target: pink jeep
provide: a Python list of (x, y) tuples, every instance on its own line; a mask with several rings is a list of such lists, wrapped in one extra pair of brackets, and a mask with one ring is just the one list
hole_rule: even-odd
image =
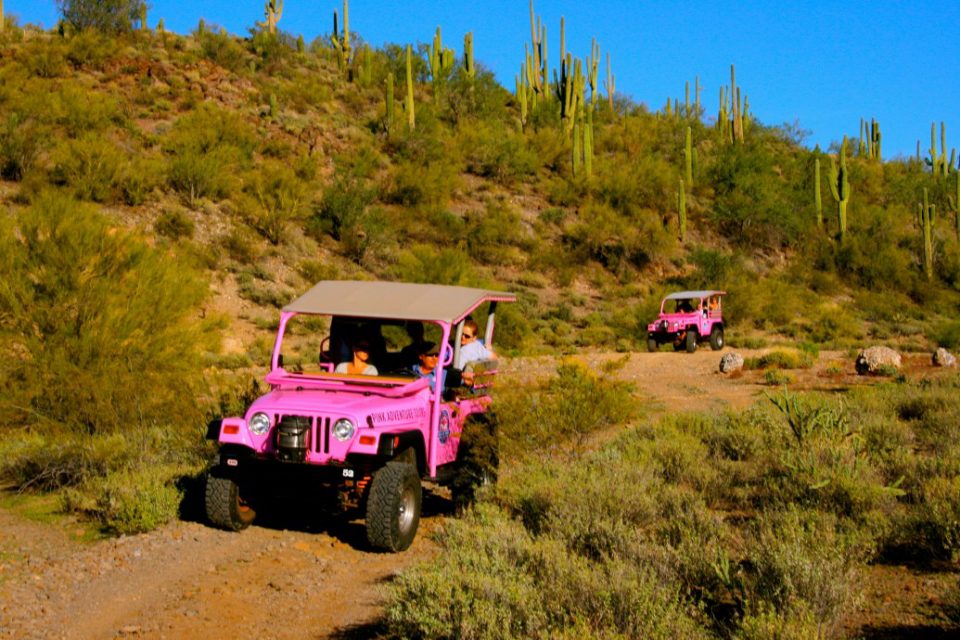
[(685, 291), (668, 294), (662, 301), (658, 318), (648, 325), (648, 350), (652, 352), (659, 350), (660, 344), (671, 343), (676, 351), (684, 349), (691, 354), (696, 351), (698, 342), (709, 339), (712, 350), (721, 350), (724, 343), (724, 326), (722, 316), (722, 297), (727, 292), (721, 291)]
[[(205, 493), (206, 513), (212, 524), (237, 532), (252, 523), (257, 507), (291, 492), (306, 497), (332, 487), (343, 507), (365, 509), (366, 533), (371, 546), (397, 552), (410, 547), (419, 525), (422, 479), (464, 490), (495, 471), (496, 452), (487, 452), (485, 463), (470, 459), (479, 447), (460, 437), (465, 429), (491, 432), (485, 415), (491, 403), (488, 389), (496, 372), (493, 361), (465, 364), (472, 372), (472, 385), (449, 389), (451, 381), (462, 377), (451, 365), (458, 360), (464, 323), (470, 313), (486, 312), (485, 345), (492, 345), (496, 303), (514, 301), (513, 294), (469, 288), (406, 283), (322, 281), (282, 310), (268, 376), (269, 392), (252, 403), (245, 415), (213, 422), (208, 436), (219, 441), (219, 458), (208, 474)], [(366, 349), (377, 376), (334, 372), (335, 365), (352, 359), (351, 344)], [(431, 342), (439, 355), (435, 378), (418, 376), (413, 365)], [(266, 491), (268, 485), (281, 493)]]

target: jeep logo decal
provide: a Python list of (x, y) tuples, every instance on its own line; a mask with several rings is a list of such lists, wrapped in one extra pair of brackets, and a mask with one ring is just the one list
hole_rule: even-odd
[(441, 413), (439, 420), (438, 431), (438, 439), (441, 444), (445, 444), (449, 438), (451, 432), (450, 427), (450, 418), (447, 410), (445, 408)]

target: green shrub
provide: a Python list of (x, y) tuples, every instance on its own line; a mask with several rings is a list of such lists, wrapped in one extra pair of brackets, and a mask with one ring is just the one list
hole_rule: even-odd
[(45, 143), (48, 136), (33, 117), (18, 113), (13, 113), (6, 120), (0, 133), (0, 177), (11, 180), (21, 180), (24, 176), (35, 164)]
[(177, 517), (182, 496), (175, 484), (178, 469), (174, 467), (162, 467), (145, 467), (135, 472), (129, 471), (110, 475), (102, 482), (96, 504), (96, 516), (107, 529), (119, 534), (131, 534), (150, 531), (172, 520)]
[(545, 454), (544, 441), (575, 456), (582, 448), (583, 442), (590, 434), (614, 424), (625, 424), (636, 414), (638, 407), (632, 395), (630, 386), (592, 371), (583, 363), (575, 360), (568, 360), (557, 367), (556, 374), (538, 388), (522, 390), (515, 394), (498, 390), (498, 404), (496, 410), (504, 439), (504, 445), (510, 452), (537, 451)]
[(404, 573), (391, 585), (387, 613), (391, 631), (398, 637), (486, 639), (528, 637), (555, 637), (559, 638), (602, 637), (687, 638), (706, 637), (680, 599), (675, 586), (661, 583), (655, 573), (645, 566), (608, 561), (594, 562), (570, 553), (561, 543), (548, 537), (531, 537), (517, 524), (490, 507), (482, 506), (465, 520), (450, 522), (439, 540), (445, 549), (436, 561)]
[(123, 468), (131, 462), (135, 452), (128, 447), (122, 435), (116, 433), (104, 435), (72, 435), (68, 433), (33, 433), (5, 439), (0, 454), (0, 474), (10, 479), (19, 490), (49, 491), (69, 487), (78, 487)]
[(803, 351), (776, 349), (755, 358), (747, 358), (744, 363), (744, 368), (749, 370), (758, 369), (806, 369), (812, 367), (816, 359), (808, 353)]
[(69, 188), (77, 198), (97, 202), (113, 202), (117, 199), (119, 177), (125, 159), (121, 151), (109, 141), (96, 134), (88, 134), (76, 140), (69, 140), (55, 152), (54, 166), (51, 177), (55, 184), (61, 184)]
[(424, 245), (417, 245), (401, 252), (397, 257), (397, 261), (391, 270), (396, 279), (408, 282), (428, 283), (452, 285), (466, 285), (470, 283), (469, 276), (474, 271), (469, 258), (463, 250), (443, 248), (439, 249)]
[(292, 170), (278, 163), (270, 163), (258, 168), (251, 179), (247, 181), (247, 213), (252, 226), (256, 229), (272, 244), (277, 245), (284, 239), (288, 225), (299, 220), (306, 209), (308, 194), (306, 185), (299, 180)]
[(80, 433), (113, 433), (142, 425), (165, 424), (175, 415), (179, 424), (187, 424), (198, 412), (191, 388), (201, 373), (196, 363), (209, 338), (208, 328), (198, 322), (197, 309), (207, 295), (207, 283), (186, 263), (171, 259), (167, 252), (153, 249), (137, 236), (116, 227), (95, 211), (58, 194), (45, 194), (11, 220), (0, 235), (0, 270), (5, 274), (0, 312), (6, 319), (1, 327), (4, 356), (0, 369), (0, 406), (5, 410), (0, 429), (15, 425), (43, 430), (58, 428)]
[(371, 207), (376, 195), (356, 173), (355, 168), (337, 174), (333, 182), (325, 191), (319, 208), (308, 222), (308, 227), (314, 235), (327, 234), (340, 243), (344, 254), (361, 265), (368, 257), (368, 252), (374, 248), (381, 247), (387, 240), (387, 222), (381, 210)]
[(835, 625), (853, 601), (856, 593), (854, 564), (857, 557), (856, 551), (848, 547), (841, 536), (837, 534), (832, 520), (811, 512), (791, 508), (785, 511), (765, 513), (757, 522), (755, 537), (748, 548), (752, 572), (749, 578), (748, 592), (755, 603), (770, 603), (779, 612), (789, 611), (798, 605), (809, 612), (820, 626), (829, 629)]
[(166, 237), (176, 240), (184, 237), (189, 238), (193, 236), (195, 229), (195, 223), (186, 213), (179, 209), (173, 209), (161, 213), (154, 224), (154, 228), (157, 233)]

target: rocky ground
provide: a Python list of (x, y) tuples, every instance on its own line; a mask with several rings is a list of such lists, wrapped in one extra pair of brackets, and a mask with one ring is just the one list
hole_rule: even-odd
[[(0, 509), (0, 638), (54, 638), (91, 639), (125, 637), (162, 638), (368, 638), (378, 634), (382, 612), (382, 586), (407, 566), (430, 558), (437, 548), (431, 537), (451, 515), (449, 501), (440, 492), (427, 491), (419, 535), (409, 551), (399, 554), (376, 553), (367, 546), (362, 522), (320, 515), (310, 520), (292, 521), (281, 515), (261, 520), (243, 533), (227, 533), (193, 521), (178, 521), (152, 533), (84, 543), (82, 525), (37, 523), (10, 509)], [(671, 353), (598, 354), (579, 356), (594, 368), (610, 360), (621, 365), (611, 374), (632, 381), (657, 412), (745, 407), (770, 388), (758, 371), (724, 376), (716, 371), (720, 355), (705, 349), (693, 355)], [(870, 567), (864, 578), (865, 596), (858, 614), (846, 624), (845, 635), (868, 638), (948, 638), (960, 633), (943, 615), (942, 598), (958, 584), (957, 566), (917, 567), (906, 565)], [(814, 368), (792, 372), (794, 388), (840, 390), (871, 381), (855, 375), (852, 358), (842, 353), (823, 353)], [(524, 358), (505, 362), (500, 383), (540, 378), (555, 371), (556, 358)], [(927, 359), (918, 357), (905, 361), (906, 368), (935, 374)]]

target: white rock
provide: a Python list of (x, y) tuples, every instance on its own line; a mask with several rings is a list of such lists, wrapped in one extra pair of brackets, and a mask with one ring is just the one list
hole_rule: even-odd
[(901, 356), (894, 350), (884, 346), (875, 346), (863, 350), (858, 354), (855, 365), (857, 373), (861, 375), (872, 374), (879, 374), (892, 369), (899, 371), (902, 365)]

